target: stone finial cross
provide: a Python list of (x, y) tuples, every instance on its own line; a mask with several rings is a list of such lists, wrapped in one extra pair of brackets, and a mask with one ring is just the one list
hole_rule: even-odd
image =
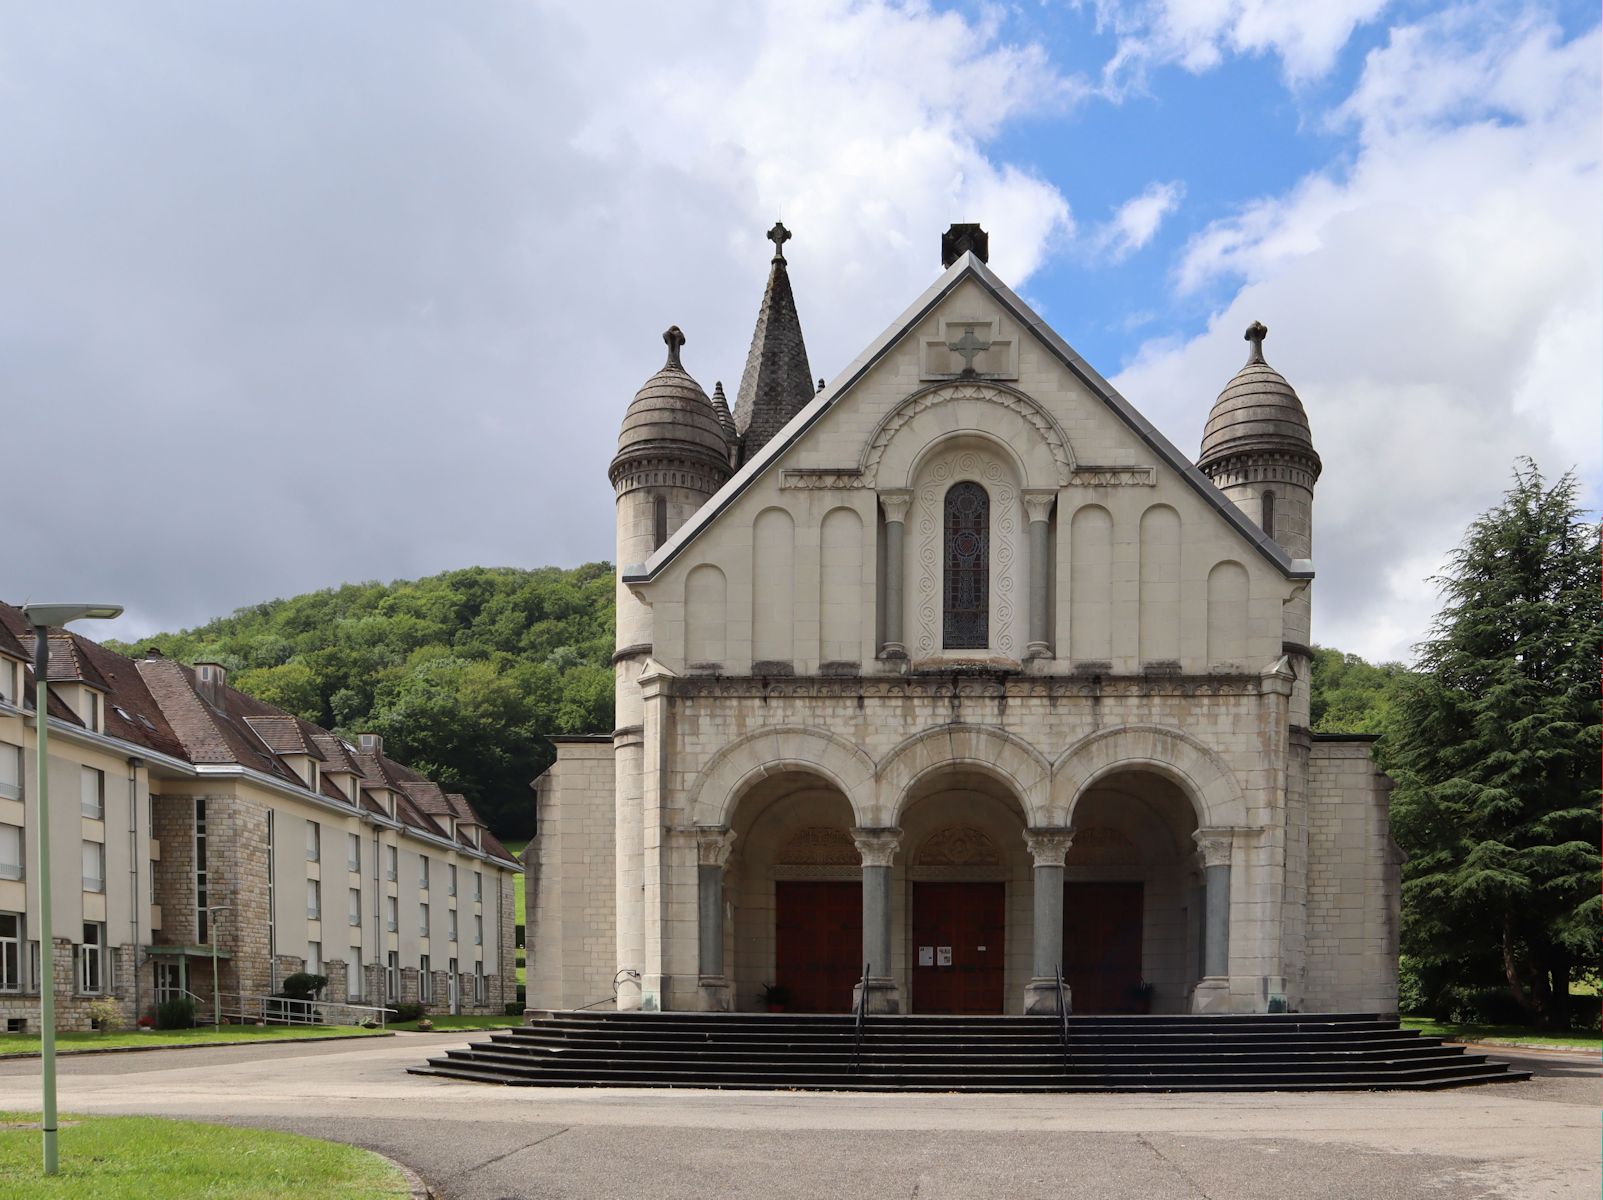
[(978, 354), (990, 348), (992, 342), (978, 339), (974, 333), (974, 325), (964, 326), (963, 336), (956, 341), (947, 343), (947, 348), (961, 356), (965, 364), (962, 375), (974, 375), (973, 359)]
[(1268, 333), (1267, 327), (1259, 321), (1255, 320), (1245, 331), (1244, 338), (1251, 343), (1253, 348), (1249, 355), (1249, 362), (1264, 362), (1262, 344)]
[(677, 325), (671, 327), (663, 333), (663, 339), (668, 347), (668, 357), (666, 366), (683, 370), (680, 358), (680, 348), (688, 341)]
[(776, 221), (775, 225), (765, 236), (775, 244), (775, 258), (783, 261), (783, 244), (792, 238), (790, 231), (783, 226), (782, 222)]

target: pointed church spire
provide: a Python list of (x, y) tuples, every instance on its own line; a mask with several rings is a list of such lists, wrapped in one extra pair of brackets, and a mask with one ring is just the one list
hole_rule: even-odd
[(812, 378), (782, 246), (793, 235), (778, 222), (766, 235), (775, 244), (770, 273), (732, 415), (742, 441), (742, 461), (751, 459), (813, 396)]
[(716, 381), (712, 399), (712, 403), (720, 424), (724, 429), (728, 440), (733, 443), (738, 441), (738, 434), (733, 417), (728, 405), (721, 381)]

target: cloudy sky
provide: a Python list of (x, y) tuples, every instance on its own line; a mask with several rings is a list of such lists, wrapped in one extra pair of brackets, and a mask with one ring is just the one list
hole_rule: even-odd
[(110, 599), (129, 610), (108, 632), (127, 637), (195, 624), (243, 605), (351, 580), (408, 578), (462, 565), (571, 565), (612, 555), (612, 504), (605, 471), (624, 406), (660, 361), (666, 324), (686, 329), (686, 365), (705, 384), (738, 381), (768, 259), (763, 232), (780, 215), (796, 236), (787, 248), (815, 375), (832, 376), (939, 273), (938, 234), (953, 220), (980, 220), (991, 233), (992, 266), (1181, 447), (1194, 455), (1210, 402), (1243, 358), (1242, 329), (1255, 317), (1272, 327), (1266, 354), (1303, 395), (1326, 468), (1316, 503), (1316, 638), (1373, 658), (1406, 658), (1436, 608), (1429, 577), (1472, 517), (1499, 499), (1517, 454), (1555, 475), (1574, 467), (1597, 504), (1603, 259), (1598, 11), (1595, 4), (1228, 0), (1096, 0), (984, 5), (785, 0), (661, 3), (33, 4), (0, 5), (0, 438), (10, 501), (0, 508), (0, 597)]

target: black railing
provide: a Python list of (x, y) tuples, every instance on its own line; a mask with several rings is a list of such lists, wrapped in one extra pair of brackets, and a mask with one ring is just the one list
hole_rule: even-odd
[(870, 963), (865, 962), (864, 969), (855, 1006), (853, 1065), (854, 1072), (859, 1069), (861, 1045), (866, 1016), (869, 988)]
[(1055, 969), (1056, 977), (1056, 991), (1065, 1069), (1070, 1066), (1069, 1029), (1069, 1005), (1060, 963)]

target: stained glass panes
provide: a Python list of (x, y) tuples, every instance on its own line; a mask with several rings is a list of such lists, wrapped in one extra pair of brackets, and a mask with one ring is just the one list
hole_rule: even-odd
[(983, 487), (973, 482), (959, 482), (949, 489), (945, 498), (944, 529), (944, 647), (950, 649), (988, 647), (989, 574), (989, 498)]

